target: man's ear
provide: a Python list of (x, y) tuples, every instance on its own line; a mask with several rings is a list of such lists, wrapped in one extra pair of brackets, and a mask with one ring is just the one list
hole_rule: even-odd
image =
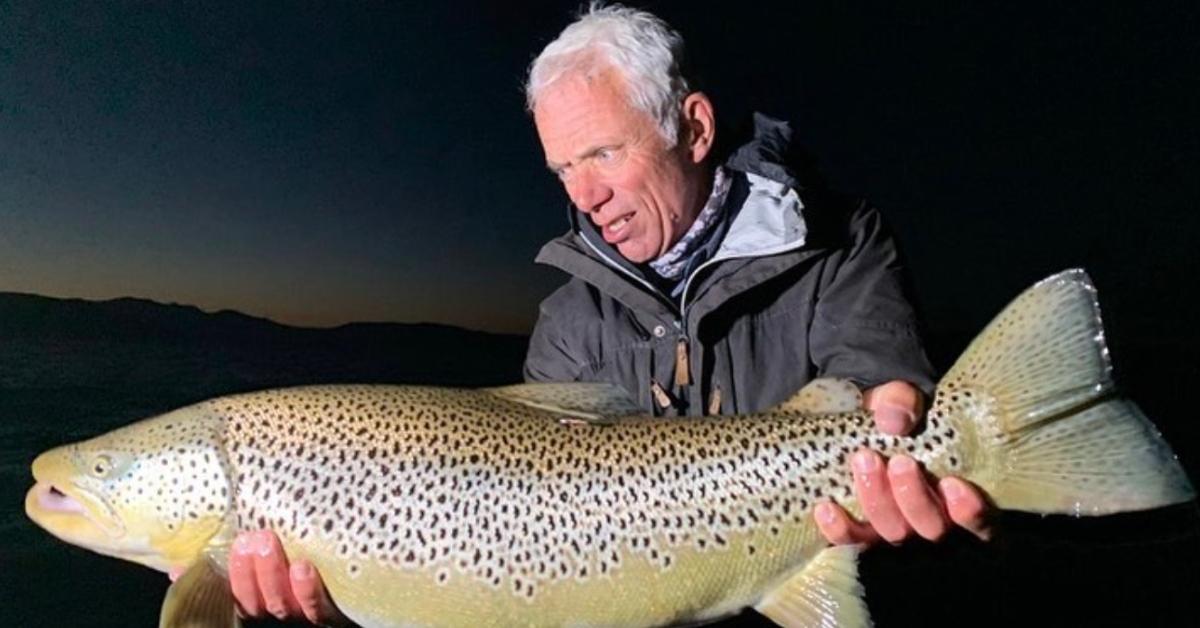
[(683, 100), (681, 115), (681, 126), (680, 141), (686, 143), (685, 147), (693, 163), (702, 163), (712, 149), (716, 134), (714, 107), (709, 98), (702, 92), (697, 91), (690, 94)]

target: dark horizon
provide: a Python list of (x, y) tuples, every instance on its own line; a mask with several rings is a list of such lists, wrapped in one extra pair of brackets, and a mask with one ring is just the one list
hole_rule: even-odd
[[(393, 325), (407, 327), (443, 327), (483, 334), (526, 337), (527, 334), (479, 329), (435, 321), (407, 321), (355, 320), (329, 325), (311, 325), (292, 323), (231, 308), (210, 309), (193, 304), (135, 296), (121, 296), (101, 298), (94, 298), (70, 296), (58, 296), (38, 293), (0, 290), (0, 303), (12, 298), (22, 299), (47, 300), (59, 303), (80, 303), (86, 305), (102, 306), (127, 303), (165, 309), (176, 309), (211, 317), (231, 316), (243, 319), (296, 330), (329, 331), (359, 326)], [(104, 335), (104, 330), (97, 330), (98, 337)]]

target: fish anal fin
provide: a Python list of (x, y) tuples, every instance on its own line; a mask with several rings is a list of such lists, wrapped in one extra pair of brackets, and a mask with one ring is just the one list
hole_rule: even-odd
[(636, 404), (622, 388), (611, 384), (586, 382), (567, 382), (563, 383), (528, 383), (485, 389), (490, 393), (498, 397), (571, 418), (598, 424), (608, 423), (625, 416), (643, 414), (644, 410)]
[(236, 613), (235, 601), (227, 577), (209, 557), (205, 556), (190, 566), (182, 576), (169, 587), (160, 613), (159, 628), (208, 628), (220, 626), (239, 628), (242, 624)]
[(768, 593), (753, 608), (784, 628), (795, 628), (815, 626), (847, 628), (872, 626), (869, 612), (863, 597), (863, 588), (858, 579), (857, 557), (861, 547), (853, 545), (844, 545), (825, 548), (802, 570)]
[(780, 405), (779, 409), (796, 411), (808, 414), (836, 414), (854, 412), (862, 409), (862, 394), (856, 385), (849, 380), (833, 378), (819, 378), (808, 383), (790, 398)]

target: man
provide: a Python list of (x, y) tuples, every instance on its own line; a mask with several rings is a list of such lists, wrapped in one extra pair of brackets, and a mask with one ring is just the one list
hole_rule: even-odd
[[(718, 164), (715, 151), (716, 121), (712, 103), (681, 74), (682, 38), (651, 14), (625, 8), (594, 6), (545, 49), (531, 67), (526, 94), (549, 169), (560, 178), (574, 207), (571, 232), (543, 248), (538, 260), (561, 268), (574, 277), (543, 303), (524, 369), (530, 381), (606, 381), (619, 384), (650, 411), (660, 414), (754, 413), (779, 403), (816, 376), (845, 377), (864, 387), (864, 400), (882, 431), (899, 434), (914, 430), (933, 382), (907, 298), (896, 247), (877, 212), (862, 202), (827, 191), (789, 157), (790, 131), (784, 123), (758, 116), (754, 136)], [(816, 509), (818, 527), (832, 543), (900, 542), (913, 534), (938, 540), (953, 522), (985, 537), (983, 497), (971, 486), (951, 477), (931, 486), (912, 459), (898, 455), (889, 461), (865, 449), (851, 459), (856, 491), (868, 522), (860, 523), (831, 502)], [(316, 575), (307, 563), (288, 565), (274, 535), (257, 531), (240, 536), (231, 555), (230, 578), (243, 613), (327, 622), (338, 618)]]

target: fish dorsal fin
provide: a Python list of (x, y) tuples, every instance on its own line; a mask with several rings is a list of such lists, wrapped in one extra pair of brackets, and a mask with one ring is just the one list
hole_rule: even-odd
[(182, 576), (169, 587), (160, 614), (159, 628), (208, 628), (221, 626), (239, 628), (242, 624), (237, 616), (235, 602), (226, 574), (207, 556), (203, 556), (192, 564)]
[(548, 411), (592, 423), (609, 423), (621, 417), (640, 414), (644, 412), (622, 388), (608, 383), (569, 382), (565, 383), (529, 383), (486, 389), (496, 396), (531, 407)]
[(863, 597), (863, 588), (858, 579), (857, 558), (860, 548), (854, 544), (825, 548), (801, 571), (770, 592), (755, 606), (756, 610), (784, 628), (797, 628), (814, 626), (847, 628), (872, 626), (868, 609)]
[(856, 385), (849, 380), (833, 378), (820, 378), (811, 381), (785, 402), (780, 404), (779, 409), (797, 411), (809, 414), (837, 414), (857, 411), (862, 409), (862, 394)]

